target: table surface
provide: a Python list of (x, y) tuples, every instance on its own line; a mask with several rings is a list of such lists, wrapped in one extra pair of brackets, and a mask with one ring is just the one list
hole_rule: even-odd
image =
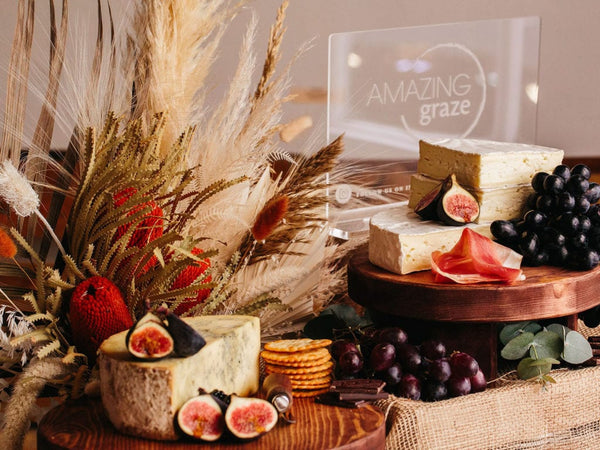
[[(312, 449), (366, 449), (373, 450), (385, 448), (385, 419), (383, 413), (377, 407), (370, 405), (355, 409), (351, 409), (318, 404), (312, 399), (294, 399), (293, 413), (298, 423), (290, 425), (280, 421), (273, 430), (257, 439), (245, 442), (237, 440), (230, 436), (224, 436), (217, 443), (201, 443), (208, 448), (215, 449)], [(83, 448), (87, 450), (96, 449), (178, 449), (197, 448), (198, 442), (191, 439), (184, 439), (174, 442), (151, 441), (121, 434), (112, 426), (105, 414), (99, 399), (86, 399), (61, 405), (47, 413), (38, 427), (37, 439), (38, 448), (51, 449), (64, 449)]]

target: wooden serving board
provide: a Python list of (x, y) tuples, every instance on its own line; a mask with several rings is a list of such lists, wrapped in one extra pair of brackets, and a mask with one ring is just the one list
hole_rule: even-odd
[(332, 449), (366, 449), (373, 450), (385, 448), (385, 421), (383, 413), (376, 406), (368, 405), (360, 408), (350, 409), (317, 404), (311, 399), (294, 399), (292, 411), (298, 423), (290, 425), (280, 421), (273, 430), (258, 439), (246, 442), (236, 441), (230, 437), (223, 437), (220, 441), (213, 443), (184, 439), (174, 442), (152, 441), (121, 434), (112, 426), (104, 412), (99, 398), (68, 403), (57, 407), (45, 414), (38, 428), (37, 443), (39, 449), (109, 449), (113, 450), (124, 449), (185, 449), (198, 448), (199, 444), (206, 448), (217, 450), (224, 449), (261, 449), (265, 450), (280, 449), (313, 449), (317, 450)]
[(348, 294), (353, 301), (370, 309), (375, 320), (381, 326), (389, 325), (402, 327), (414, 343), (431, 338), (442, 340), (449, 351), (458, 350), (474, 355), (488, 380), (496, 377), (498, 364), (498, 334), (501, 323), (529, 320), (556, 319), (572, 329), (577, 330), (578, 313), (600, 304), (600, 267), (590, 271), (572, 271), (548, 266), (523, 268), (526, 280), (509, 285), (489, 283), (470, 285), (434, 282), (432, 271), (425, 271), (404, 275), (394, 274), (371, 264), (368, 258), (368, 246), (362, 246), (354, 252), (348, 264)]
[(436, 283), (430, 270), (401, 275), (389, 272), (370, 263), (368, 257), (368, 248), (364, 245), (352, 255), (348, 267), (348, 293), (355, 302), (383, 313), (387, 313), (407, 318), (441, 321), (486, 323), (531, 320), (570, 316), (600, 304), (600, 267), (587, 271), (572, 271), (551, 266), (533, 267), (522, 267), (527, 279), (510, 285), (493, 283), (462, 285), (451, 283)]

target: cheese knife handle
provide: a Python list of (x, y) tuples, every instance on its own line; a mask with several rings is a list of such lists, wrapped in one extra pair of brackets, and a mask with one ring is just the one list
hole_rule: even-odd
[(295, 421), (291, 415), (291, 409), (293, 401), (292, 391), (292, 387), (290, 379), (286, 374), (272, 373), (265, 378), (263, 382), (263, 391), (267, 400), (273, 404), (281, 416), (289, 423), (294, 423)]

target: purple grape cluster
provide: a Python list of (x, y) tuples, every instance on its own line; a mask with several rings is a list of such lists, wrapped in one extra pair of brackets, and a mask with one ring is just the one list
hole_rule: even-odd
[(360, 378), (377, 378), (386, 382), (386, 390), (398, 396), (416, 400), (435, 401), (485, 390), (487, 383), (484, 375), (473, 357), (463, 352), (454, 352), (448, 356), (444, 344), (438, 340), (426, 340), (418, 346), (409, 343), (407, 334), (400, 327), (389, 327), (381, 329), (373, 329), (366, 333), (357, 341), (346, 339), (338, 339), (332, 343), (331, 352), (336, 362), (336, 375), (337, 379)]
[(570, 168), (565, 165), (558, 165), (551, 174), (541, 171), (534, 175), (531, 182), (534, 192), (528, 202), (528, 210), (523, 217), (516, 220), (496, 220), (491, 225), (491, 232), (498, 241), (523, 255), (523, 264), (529, 266), (552, 265), (580, 270), (590, 270), (598, 265), (600, 258), (600, 203), (600, 185), (589, 181), (591, 174), (590, 168), (582, 163)]

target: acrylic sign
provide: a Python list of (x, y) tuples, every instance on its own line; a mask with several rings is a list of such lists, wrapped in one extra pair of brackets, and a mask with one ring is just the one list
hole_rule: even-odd
[(342, 219), (362, 220), (361, 229), (374, 208), (405, 200), (410, 186), (410, 176), (416, 169), (419, 139), (433, 140), (448, 137), (465, 137), (529, 143), (535, 143), (540, 19), (536, 17), (526, 17), (428, 26), (332, 34), (329, 41), (328, 140), (345, 133), (344, 163), (349, 165), (348, 176), (332, 188), (332, 211), (337, 212)]

